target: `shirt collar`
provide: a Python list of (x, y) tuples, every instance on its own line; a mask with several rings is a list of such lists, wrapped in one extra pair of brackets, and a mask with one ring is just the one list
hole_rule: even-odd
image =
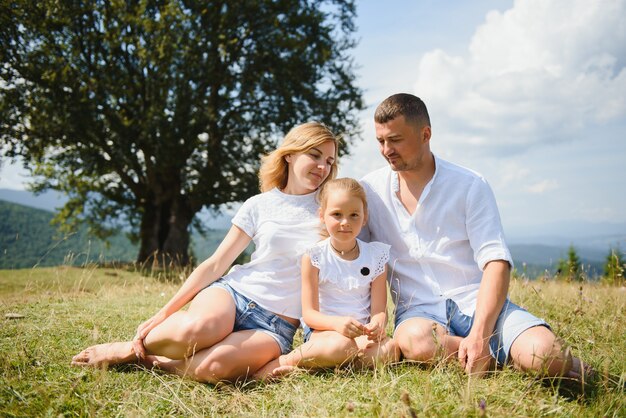
[[(420, 203), (427, 194), (430, 190), (432, 185), (438, 176), (440, 164), (440, 160), (433, 152), (433, 156), (435, 164), (435, 172), (430, 180), (426, 185), (424, 189), (420, 198)], [(399, 177), (398, 173), (394, 171), (389, 168), (391, 172), (391, 187), (394, 193), (397, 193), (399, 190)]]

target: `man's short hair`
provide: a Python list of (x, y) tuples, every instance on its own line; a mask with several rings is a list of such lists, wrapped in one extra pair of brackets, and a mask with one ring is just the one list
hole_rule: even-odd
[(420, 127), (424, 125), (431, 126), (428, 112), (425, 103), (418, 97), (411, 94), (403, 93), (399, 93), (389, 97), (379, 104), (375, 112), (374, 119), (376, 123), (383, 124), (388, 122), (399, 116), (404, 116), (406, 121), (416, 127)]

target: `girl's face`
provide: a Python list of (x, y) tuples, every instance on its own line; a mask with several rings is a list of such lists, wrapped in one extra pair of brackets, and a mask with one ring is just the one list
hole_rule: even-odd
[(366, 216), (363, 203), (361, 199), (345, 190), (330, 190), (327, 197), (326, 205), (323, 211), (320, 211), (320, 219), (325, 226), (332, 240), (339, 244), (344, 244), (353, 243), (355, 238), (357, 237), (366, 221)]
[(327, 141), (304, 152), (285, 156), (285, 158), (289, 166), (289, 171), (287, 185), (283, 191), (289, 194), (296, 194), (298, 195), (310, 193), (318, 189), (324, 180), (329, 176), (332, 165), (335, 163), (335, 144), (331, 141)]

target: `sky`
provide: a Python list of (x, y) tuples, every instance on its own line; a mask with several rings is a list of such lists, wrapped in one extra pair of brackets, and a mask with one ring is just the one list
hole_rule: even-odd
[(392, 1), (380, 2), (371, 0), (359, 2), (359, 43), (355, 57), (368, 108), (362, 113), (363, 141), (354, 146), (352, 156), (341, 161), (340, 175), (360, 178), (369, 171), (387, 164), (378, 153), (372, 117), (377, 104), (391, 94), (402, 92), (412, 93), (423, 99), (428, 107), (432, 125), (431, 148), (435, 155), (482, 173), (494, 190), (506, 231), (518, 234), (531, 230), (539, 231), (545, 224), (556, 222), (626, 222), (626, 0), (558, 0)]
[[(491, 185), (497, 198), (505, 231), (520, 234), (554, 222), (605, 222), (626, 223), (626, 0), (411, 0), (357, 0), (358, 45), (353, 55), (357, 68), (357, 84), (363, 89), (366, 108), (361, 114), (363, 140), (354, 142), (351, 156), (341, 159), (340, 175), (358, 178), (386, 163), (378, 152), (372, 117), (377, 104), (391, 94), (402, 92), (415, 94), (424, 100), (429, 110), (432, 126), (431, 148), (437, 156), (480, 172)], [(0, 173), (0, 188), (22, 189), (25, 178), (19, 168), (5, 164)]]

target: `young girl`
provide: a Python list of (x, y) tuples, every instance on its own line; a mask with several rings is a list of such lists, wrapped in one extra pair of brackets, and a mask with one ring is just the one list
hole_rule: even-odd
[[(246, 200), (232, 220), (233, 226), (213, 255), (198, 266), (168, 303), (151, 318), (139, 326), (134, 341), (116, 342), (89, 347), (73, 357), (72, 365), (97, 366), (132, 362), (140, 358), (148, 365), (158, 363), (161, 369), (208, 382), (233, 381), (253, 373), (269, 361), (289, 351), (301, 315), (300, 292), (301, 281), (298, 260), (305, 249), (317, 242), (318, 208), (315, 191), (328, 179), (335, 177), (338, 140), (324, 124), (310, 122), (293, 128), (286, 136), (280, 147), (263, 159), (259, 175), (262, 193)], [(256, 247), (249, 263), (233, 267), (225, 276), (221, 276), (253, 239)], [(186, 311), (180, 309), (191, 301)]]
[(351, 363), (360, 366), (370, 367), (378, 363), (397, 361), (399, 352), (392, 340), (387, 337), (385, 332), (387, 291), (386, 286), (386, 263), (389, 257), (389, 245), (377, 242), (366, 243), (356, 238), (367, 219), (367, 208), (365, 192), (355, 179), (343, 178), (328, 182), (320, 191), (320, 219), (329, 237), (309, 248), (302, 258), (302, 307), (305, 343), (288, 354), (282, 356), (263, 367), (254, 377), (261, 379), (282, 375), (298, 367), (310, 369), (339, 366)]

